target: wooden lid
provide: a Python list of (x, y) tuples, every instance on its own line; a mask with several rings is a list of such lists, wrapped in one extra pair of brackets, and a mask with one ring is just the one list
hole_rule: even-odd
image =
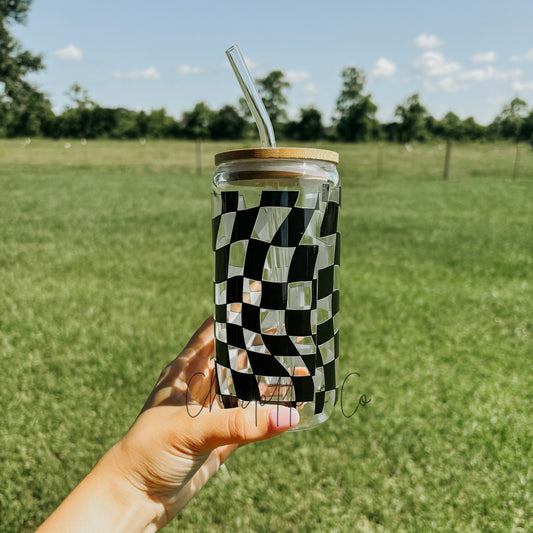
[(250, 159), (303, 159), (320, 160), (337, 164), (339, 161), (339, 156), (336, 152), (327, 150), (308, 148), (281, 147), (277, 148), (257, 148), (233, 150), (215, 154), (215, 165), (231, 161)]

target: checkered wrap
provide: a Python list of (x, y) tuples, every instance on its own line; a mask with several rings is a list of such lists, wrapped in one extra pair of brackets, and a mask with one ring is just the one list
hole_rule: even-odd
[(340, 202), (340, 188), (326, 185), (298, 190), (258, 190), (253, 187), (244, 187), (239, 191), (224, 191), (213, 196), (213, 228), (216, 362), (217, 391), (226, 406), (235, 406), (238, 399), (246, 401), (260, 400), (266, 403), (282, 403), (295, 406), (300, 402), (313, 402), (315, 415), (322, 412), (325, 402), (334, 404), (337, 396), (335, 366), (339, 351), (338, 336), (340, 234), (336, 231)]

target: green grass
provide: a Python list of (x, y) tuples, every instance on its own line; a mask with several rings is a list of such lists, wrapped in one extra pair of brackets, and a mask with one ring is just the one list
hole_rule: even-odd
[[(220, 472), (165, 531), (384, 531), (506, 531), (527, 531), (533, 528), (532, 466), (533, 244), (533, 153), (522, 146), (518, 179), (511, 180), (516, 147), (510, 144), (453, 146), (450, 182), (442, 181), (444, 150), (436, 145), (414, 145), (411, 154), (400, 145), (383, 145), (381, 170), (378, 166), (378, 144), (327, 146), (341, 153), (340, 173), (343, 179), (341, 309), (341, 351), (339, 383), (352, 371), (342, 395), (345, 412), (353, 411), (361, 393), (373, 400), (346, 419), (338, 406), (331, 420), (313, 431), (291, 434), (243, 448), (228, 461), (228, 473)], [(90, 142), (86, 144), (34, 140), (28, 146), (17, 140), (0, 142), (0, 398), (3, 407), (0, 428), (0, 530), (7, 532), (31, 531), (52, 511), (102, 454), (130, 426), (162, 368), (179, 351), (211, 308), (210, 181), (213, 154), (232, 145), (204, 143), (202, 175), (196, 175), (195, 144), (182, 142)]]

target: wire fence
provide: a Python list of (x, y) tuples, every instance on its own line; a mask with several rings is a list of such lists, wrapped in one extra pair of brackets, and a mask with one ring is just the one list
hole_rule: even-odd
[[(363, 180), (409, 179), (454, 180), (477, 178), (520, 179), (533, 178), (533, 150), (529, 144), (505, 142), (489, 143), (458, 143), (446, 142), (400, 144), (379, 142), (351, 144), (334, 143), (317, 145), (308, 143), (304, 146), (330, 149), (340, 153), (339, 172), (346, 177)], [(0, 140), (0, 167), (23, 164), (28, 165), (53, 165), (78, 167), (89, 166), (108, 166), (141, 167), (147, 170), (163, 168), (173, 172), (182, 172), (200, 174), (211, 174), (214, 168), (213, 157), (217, 152), (253, 146), (253, 142), (244, 143), (232, 142), (153, 140), (143, 138), (129, 141), (72, 139), (60, 140), (36, 139), (20, 139)]]

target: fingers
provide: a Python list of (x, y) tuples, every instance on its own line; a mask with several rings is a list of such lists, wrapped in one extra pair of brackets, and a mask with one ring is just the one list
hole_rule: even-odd
[(214, 323), (213, 316), (209, 316), (192, 337), (179, 357), (181, 358), (188, 357), (190, 354), (194, 356), (194, 361), (198, 366), (207, 367), (207, 363), (210, 357), (214, 352)]
[(300, 419), (297, 410), (283, 406), (266, 407), (250, 404), (245, 408), (240, 407), (214, 411), (203, 411), (195, 420), (193, 425), (197, 444), (202, 451), (211, 450), (219, 446), (234, 444), (239, 445), (266, 439), (279, 434), (296, 425)]
[(212, 401), (214, 390), (213, 386), (215, 377), (214, 372), (214, 365), (210, 367), (209, 362), (210, 358), (214, 353), (214, 337), (213, 318), (209, 317), (193, 337), (176, 361), (177, 375), (181, 384), (186, 386), (189, 399), (197, 402), (204, 406), (206, 402)]
[(162, 372), (155, 388), (143, 409), (165, 402), (169, 404), (182, 405), (186, 400), (186, 394), (189, 399), (202, 404), (209, 395), (213, 378), (213, 372), (209, 365), (209, 360), (214, 351), (213, 317), (211, 315), (199, 328), (192, 337), (180, 355), (171, 362)]

